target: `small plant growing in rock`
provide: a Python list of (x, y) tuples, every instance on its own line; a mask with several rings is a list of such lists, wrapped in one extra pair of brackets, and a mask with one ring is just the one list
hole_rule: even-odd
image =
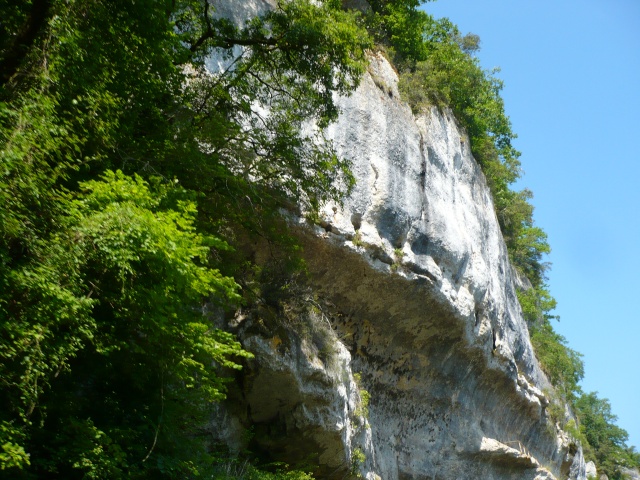
[(552, 400), (547, 408), (548, 415), (550, 420), (554, 423), (563, 424), (564, 418), (564, 409), (558, 400), (552, 398)]
[(367, 419), (369, 414), (369, 409), (368, 409), (370, 398), (370, 393), (364, 389), (360, 389), (359, 392), (360, 400), (359, 404), (353, 413), (357, 416)]
[(353, 376), (355, 382), (358, 388), (360, 402), (353, 412), (355, 417), (361, 417), (367, 419), (369, 414), (369, 410), (368, 408), (371, 396), (369, 392), (365, 389), (361, 387), (361, 373), (354, 373)]
[(366, 460), (366, 456), (362, 450), (358, 446), (352, 450), (351, 459), (351, 475), (356, 478), (363, 478), (360, 469), (364, 464)]
[(395, 272), (401, 267), (404, 254), (403, 250), (400, 248), (396, 248), (394, 251), (394, 260), (390, 267), (391, 271)]
[(352, 239), (352, 242), (354, 246), (358, 247), (363, 246), (365, 245), (363, 240), (362, 239), (362, 235), (360, 231), (361, 230), (357, 230)]
[(584, 433), (582, 432), (574, 419), (570, 419), (564, 427), (563, 430), (580, 443), (585, 449), (588, 445), (588, 441)]

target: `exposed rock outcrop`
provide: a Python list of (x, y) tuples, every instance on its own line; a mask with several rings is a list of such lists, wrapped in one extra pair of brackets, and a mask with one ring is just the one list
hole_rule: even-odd
[(548, 382), (536, 361), (516, 295), (516, 282), (503, 241), (484, 176), (470, 153), (469, 142), (449, 113), (432, 109), (416, 117), (399, 96), (395, 71), (382, 55), (375, 54), (360, 87), (351, 97), (337, 99), (343, 113), (327, 132), (338, 153), (352, 161), (357, 187), (343, 205), (327, 205), (321, 213), (320, 226), (309, 226), (302, 218), (291, 217), (291, 224), (302, 242), (309, 273), (307, 306), (271, 323), (262, 311), (238, 314), (230, 326), (257, 358), (248, 364), (217, 419), (221, 440), (240, 446), (239, 429), (253, 427), (252, 446), (290, 463), (308, 460), (321, 478), (341, 478), (356, 471), (370, 479), (586, 479), (582, 452), (567, 436), (559, 435), (546, 415)]
[(586, 463), (585, 468), (585, 474), (588, 480), (590, 478), (594, 479), (597, 478), (597, 471), (595, 463), (592, 461)]
[(628, 480), (640, 480), (640, 472), (636, 469), (623, 468), (625, 467), (621, 468), (621, 473), (626, 476), (627, 479), (628, 477)]

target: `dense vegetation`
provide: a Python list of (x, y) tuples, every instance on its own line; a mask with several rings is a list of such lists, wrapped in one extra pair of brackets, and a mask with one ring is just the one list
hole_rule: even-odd
[(631, 468), (640, 466), (640, 452), (636, 452), (635, 448), (627, 445), (628, 435), (626, 431), (615, 424), (617, 417), (612, 414), (609, 400), (598, 398), (597, 393), (592, 393), (581, 395), (574, 404), (580, 423), (581, 434), (585, 437), (584, 447), (586, 455), (594, 460), (598, 466), (599, 471), (606, 473), (610, 479), (619, 479), (623, 478), (619, 467)]
[[(223, 261), (241, 231), (267, 236), (278, 206), (290, 200), (312, 205), (342, 196), (353, 183), (346, 163), (310, 134), (302, 135), (301, 123), (313, 119), (322, 127), (337, 116), (332, 94), (352, 91), (364, 70), (364, 51), (370, 44), (366, 31), (335, 1), (316, 6), (312, 1), (294, 0), (241, 28), (212, 16), (212, 6), (202, 1), (35, 0), (1, 2), (0, 73), (0, 382), (0, 476), (7, 478), (191, 478), (218, 471), (206, 451), (206, 435), (201, 430), (210, 403), (224, 397), (226, 377), (248, 353), (228, 334), (213, 327), (221, 309), (241, 301), (244, 293), (237, 277), (242, 262)], [(205, 73), (204, 62), (214, 52), (228, 65), (217, 77)], [(285, 474), (264, 474), (264, 478), (293, 478)], [(263, 474), (249, 467), (253, 479)]]
[[(257, 294), (248, 286), (253, 278), (274, 273), (257, 269), (234, 248), (242, 237), (258, 235), (287, 249), (292, 240), (281, 233), (277, 208), (295, 201), (313, 209), (329, 199), (338, 200), (354, 185), (348, 163), (336, 155), (318, 131), (301, 128), (309, 119), (324, 127), (337, 117), (332, 95), (352, 92), (365, 68), (365, 50), (375, 45), (385, 50), (401, 71), (401, 87), (415, 111), (432, 106), (451, 108), (470, 138), (472, 150), (486, 174), (513, 264), (533, 287), (520, 295), (539, 358), (561, 393), (574, 404), (591, 453), (613, 479), (619, 464), (640, 464), (604, 399), (582, 394), (577, 384), (583, 374), (581, 359), (551, 327), (554, 302), (545, 284), (544, 254), (550, 250), (544, 232), (534, 224), (530, 192), (510, 190), (521, 171), (512, 130), (500, 96), (501, 83), (492, 72), (483, 71), (474, 55), (480, 44), (476, 35), (462, 36), (448, 20), (436, 21), (418, 8), (420, 0), (371, 0), (371, 11), (361, 15), (341, 9), (340, 0), (290, 0), (241, 27), (213, 16), (213, 7), (203, 0), (92, 0), (0, 0), (0, 363), (0, 478), (224, 478), (305, 479), (305, 472), (263, 472), (247, 464), (221, 466), (207, 451), (206, 436), (200, 429), (211, 402), (225, 397), (225, 383), (247, 354), (231, 336), (214, 327), (221, 312)], [(210, 76), (203, 67), (212, 54), (223, 64), (222, 74)]]

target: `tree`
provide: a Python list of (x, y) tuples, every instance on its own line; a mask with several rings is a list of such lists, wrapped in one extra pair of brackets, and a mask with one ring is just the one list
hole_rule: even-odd
[(566, 338), (554, 331), (548, 319), (543, 319), (531, 327), (531, 339), (536, 355), (549, 379), (567, 402), (572, 403), (581, 392), (578, 384), (584, 376), (584, 365), (581, 359), (582, 354), (568, 347)]
[(616, 425), (617, 417), (612, 413), (610, 402), (606, 399), (602, 399), (597, 396), (597, 392), (591, 392), (580, 396), (574, 404), (580, 421), (580, 428), (585, 435), (594, 453), (596, 462), (599, 470), (606, 474), (612, 479), (619, 480), (624, 479), (619, 467), (638, 468), (640, 464), (638, 456), (634, 449), (627, 446), (628, 434), (625, 430)]
[(370, 0), (371, 10), (366, 17), (366, 23), (377, 44), (385, 46), (391, 54), (396, 65), (402, 69), (406, 66), (413, 66), (418, 61), (426, 61), (427, 53), (427, 47), (423, 37), (424, 29), (430, 18), (425, 12), (419, 9), (420, 5), (430, 0)]
[[(21, 300), (22, 308), (7, 310), (13, 321), (3, 324), (3, 338), (12, 337), (13, 343), (2, 345), (4, 393), (13, 396), (13, 412), (27, 424), (39, 423), (30, 447), (34, 469), (45, 473), (53, 462), (58, 472), (79, 467), (90, 478), (113, 477), (118, 471), (125, 472), (145, 457), (140, 449), (154, 448), (153, 431), (146, 431), (152, 422), (164, 430), (190, 424), (184, 419), (170, 419), (170, 403), (183, 406), (184, 415), (194, 416), (194, 407), (223, 397), (223, 380), (212, 362), (221, 367), (240, 368), (231, 358), (248, 355), (228, 333), (214, 329), (198, 305), (206, 298), (230, 301), (237, 298), (235, 281), (206, 266), (210, 247), (227, 248), (220, 240), (198, 234), (194, 226), (196, 210), (186, 191), (178, 186), (157, 184), (153, 189), (139, 177), (134, 179), (108, 171), (102, 180), (81, 183), (82, 193), (64, 199), (67, 214), (59, 218), (63, 227), (36, 252), (42, 261), (14, 276), (13, 295)], [(98, 458), (90, 457), (95, 445), (112, 445)], [(126, 427), (136, 431), (135, 440), (121, 433)], [(48, 412), (39, 411), (43, 398)], [(86, 442), (89, 452), (77, 446)], [(119, 441), (114, 440), (114, 432), (119, 432)], [(54, 445), (62, 435), (64, 442)]]
[[(96, 478), (183, 478), (203, 474), (209, 461), (197, 427), (210, 402), (224, 396), (224, 378), (248, 355), (231, 336), (214, 328), (210, 312), (240, 300), (242, 292), (232, 278), (234, 267), (221, 261), (239, 229), (260, 230), (285, 202), (298, 199), (309, 205), (340, 197), (352, 184), (347, 164), (322, 142), (322, 128), (338, 115), (332, 95), (352, 91), (364, 69), (364, 50), (370, 41), (351, 13), (341, 11), (338, 1), (292, 0), (241, 27), (216, 17), (209, 1), (129, 1), (35, 0), (0, 3), (3, 21), (0, 54), (0, 374), (0, 477), (54, 476)], [(227, 57), (233, 66), (222, 72), (206, 72), (204, 61), (213, 53)]]

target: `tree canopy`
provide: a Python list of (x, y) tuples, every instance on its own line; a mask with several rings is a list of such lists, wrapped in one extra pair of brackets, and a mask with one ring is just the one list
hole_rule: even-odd
[[(232, 246), (231, 226), (259, 231), (262, 219), (290, 200), (311, 204), (341, 197), (353, 184), (347, 163), (336, 156), (328, 142), (321, 142), (322, 128), (338, 115), (332, 95), (352, 91), (364, 70), (364, 49), (371, 44), (367, 32), (335, 1), (291, 0), (241, 26), (219, 18), (209, 1), (34, 0), (16, 3), (3, 1), (0, 46), (0, 334), (0, 475), (9, 478), (186, 478), (203, 474), (210, 465), (199, 430), (210, 402), (224, 397), (226, 379), (247, 354), (232, 336), (214, 327), (221, 310), (241, 300), (242, 290), (232, 277), (233, 268), (219, 260)], [(204, 63), (213, 56), (227, 61), (224, 71), (207, 70)]]
[(617, 417), (612, 413), (610, 402), (606, 399), (599, 398), (597, 392), (584, 393), (575, 403), (576, 412), (580, 419), (580, 429), (586, 440), (586, 453), (587, 457), (596, 461), (599, 472), (604, 473), (612, 480), (621, 480), (625, 478), (622, 468), (638, 468), (640, 464), (640, 454), (634, 448), (627, 445), (628, 433), (623, 429), (616, 425)]

